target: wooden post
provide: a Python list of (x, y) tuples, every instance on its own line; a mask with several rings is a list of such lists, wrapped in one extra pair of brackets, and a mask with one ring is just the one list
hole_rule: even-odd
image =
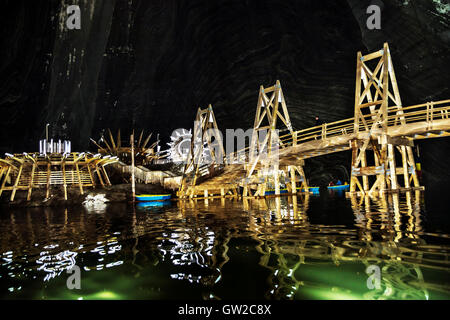
[[(358, 51), (357, 56), (357, 70), (356, 74), (355, 91), (355, 106), (354, 115), (355, 119), (354, 126), (354, 131), (356, 134), (359, 130), (359, 123), (360, 111), (359, 107), (360, 103), (361, 87), (361, 76), (362, 60), (361, 62), (362, 57), (362, 53)], [(355, 190), (350, 190), (353, 191)]]
[[(352, 172), (351, 175), (350, 188), (350, 192), (355, 192), (356, 190), (356, 183), (357, 177), (355, 176), (353, 176), (353, 171), (355, 168), (355, 164), (358, 154), (358, 148), (355, 140), (351, 142), (352, 146), (352, 161), (351, 168)], [(356, 127), (356, 123), (355, 121), (355, 125)]]
[(131, 180), (132, 186), (132, 201), (134, 204), (135, 200), (136, 193), (135, 188), (135, 164), (134, 145), (134, 129), (131, 135), (131, 151), (132, 169), (132, 182)]
[(47, 164), (47, 176), (46, 193), (46, 198), (47, 200), (50, 196), (50, 177), (51, 179), (50, 174), (51, 174), (50, 172), (51, 166), (49, 158), (48, 160), (49, 162)]
[(277, 162), (274, 166), (274, 177), (275, 191), (275, 195), (280, 195), (280, 189), (279, 172), (279, 166)]
[(291, 192), (295, 194), (297, 193), (296, 180), (295, 168), (292, 166), (290, 166), (289, 171), (290, 171), (291, 185), (292, 190)]
[(90, 163), (87, 163), (87, 167), (88, 171), (91, 181), (93, 187), (95, 190), (96, 185), (95, 180), (92, 174), (92, 171), (90, 167)]
[(98, 164), (96, 164), (96, 168), (95, 172), (96, 172), (99, 179), (100, 183), (102, 186), (103, 188), (105, 185), (101, 176), (100, 168), (99, 168)]
[[(362, 153), (361, 162), (361, 166), (363, 167), (367, 167), (366, 150), (361, 150), (360, 152)], [(363, 187), (365, 192), (369, 191), (369, 184), (367, 175), (362, 177), (363, 181)]]
[(404, 187), (409, 189), (410, 187), (408, 169), (407, 156), (406, 152), (406, 148), (403, 144), (401, 147), (402, 164), (403, 168), (404, 186)]
[(412, 150), (412, 148), (408, 146), (406, 148), (410, 166), (413, 166), (413, 171), (412, 175), (414, 184), (414, 187), (418, 187), (420, 186), (418, 178), (416, 173), (416, 169), (415, 165), (414, 156)]
[(27, 201), (29, 201), (31, 200), (31, 196), (33, 185), (33, 183), (34, 175), (36, 167), (36, 163), (33, 163), (31, 174), (29, 186), (27, 197)]
[(304, 162), (305, 161), (302, 161), (302, 165), (296, 167), (297, 171), (299, 174), (302, 180), (301, 187), (301, 189), (302, 187), (305, 191), (307, 195), (309, 191), (309, 187), (307, 179), (303, 168)]
[(65, 159), (63, 159), (62, 166), (63, 182), (64, 196), (65, 200), (68, 200), (67, 193), (67, 185), (66, 178), (65, 163)]
[[(0, 178), (0, 184), (2, 181), (3, 175), (6, 169), (6, 167), (2, 166), (1, 165)], [(0, 196), (1, 194), (2, 190), (1, 192), (1, 186), (0, 189)]]
[[(108, 186), (111, 186), (112, 185), (109, 179), (109, 177), (105, 168), (103, 164), (101, 167), (105, 177), (105, 180)], [(134, 170), (133, 171), (134, 173)]]
[(12, 193), (10, 199), (10, 201), (14, 201), (14, 199), (17, 189), (20, 179), (23, 169), (23, 162), (20, 166), (17, 178), (16, 179), (15, 183), (13, 187)]
[(81, 195), (85, 194), (84, 193), (82, 183), (81, 177), (78, 164), (77, 162), (75, 165), (76, 173), (77, 171), (77, 176), (79, 184), (79, 187)]
[(11, 165), (10, 167), (9, 165), (5, 176), (1, 186), (0, 193), (0, 197), (4, 189), (6, 183), (10, 174), (11, 169)]
[(390, 171), (391, 179), (390, 177), (391, 183), (391, 189), (393, 190), (397, 190), (397, 175), (396, 171), (395, 158), (394, 149), (392, 144), (388, 144), (388, 155)]

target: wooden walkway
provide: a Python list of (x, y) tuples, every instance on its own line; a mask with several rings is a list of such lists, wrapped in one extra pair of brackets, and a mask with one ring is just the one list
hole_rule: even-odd
[[(199, 159), (195, 172), (185, 171), (182, 185), (178, 194), (179, 198), (240, 196), (238, 188), (244, 187), (242, 197), (264, 197), (268, 187), (274, 188), (276, 196), (280, 194), (280, 184), (283, 180), (291, 194), (296, 193), (299, 186), (307, 190), (307, 180), (303, 172), (304, 160), (310, 158), (348, 150), (352, 150), (350, 195), (375, 195), (382, 192), (413, 190), (422, 190), (417, 177), (413, 151), (414, 140), (445, 137), (450, 135), (450, 100), (446, 100), (403, 107), (398, 89), (388, 45), (385, 44), (382, 50), (364, 56), (359, 52), (357, 58), (357, 65), (355, 99), (355, 117), (296, 131), (292, 129), (283, 93), (279, 81), (273, 86), (268, 88), (261, 87), (254, 127), (254, 132), (265, 129), (270, 133), (261, 142), (254, 133), (250, 146), (225, 157), (223, 161), (205, 164)], [(260, 159), (254, 150), (264, 150), (268, 150), (266, 157)], [(290, 132), (279, 137), (275, 133), (277, 129)], [(201, 142), (207, 143), (212, 139), (209, 137)], [(214, 128), (218, 127), (214, 117)], [(396, 161), (401, 158), (401, 162), (398, 166)], [(267, 126), (263, 124), (267, 118)], [(277, 120), (282, 126), (277, 126)]]
[[(84, 192), (84, 188), (90, 187), (95, 188), (97, 183), (102, 186), (111, 185), (108, 175), (104, 167), (119, 161), (117, 159), (109, 156), (94, 155), (87, 153), (80, 153), (74, 152), (65, 154), (55, 153), (46, 155), (37, 153), (12, 154), (8, 154), (5, 159), (0, 159), (0, 197), (4, 191), (11, 191), (10, 201), (13, 201), (18, 190), (27, 191), (27, 201), (31, 200), (31, 196), (33, 189), (40, 188), (46, 188), (46, 199), (50, 198), (50, 191), (53, 186), (62, 186), (65, 200), (68, 200), (68, 187), (77, 187), (82, 195)], [(98, 178), (97, 182), (95, 176)]]

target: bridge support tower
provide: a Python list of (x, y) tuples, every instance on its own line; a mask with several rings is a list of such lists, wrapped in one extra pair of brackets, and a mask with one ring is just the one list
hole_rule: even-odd
[[(280, 82), (278, 80), (274, 86), (266, 88), (262, 86), (260, 88), (252, 137), (250, 146), (248, 162), (245, 167), (246, 175), (243, 185), (243, 197), (264, 197), (267, 191), (272, 188), (275, 195), (279, 195), (281, 192), (280, 184), (284, 182), (289, 193), (296, 194), (300, 189), (308, 190), (307, 181), (303, 169), (304, 161), (300, 160), (290, 164), (281, 163), (278, 154), (279, 150), (286, 148), (285, 144), (280, 138), (279, 133), (287, 131), (291, 134), (294, 141), (296, 141)], [(283, 129), (277, 129), (277, 124), (279, 118), (282, 124)]]
[(347, 195), (373, 195), (391, 192), (414, 190), (422, 190), (417, 177), (413, 149), (413, 139), (406, 137), (389, 137), (388, 126), (393, 125), (401, 125), (406, 123), (388, 44), (386, 42), (382, 50), (368, 54), (364, 56), (358, 51), (357, 62), (355, 104), (355, 117), (354, 128), (355, 138), (349, 143), (352, 150), (352, 161), (350, 191)]
[(214, 175), (216, 171), (221, 170), (226, 164), (226, 160), (222, 136), (218, 128), (215, 116), (211, 104), (205, 109), (198, 109), (194, 125), (190, 148), (186, 161), (182, 178), (181, 185), (177, 194), (180, 199), (193, 198), (197, 196), (206, 198), (215, 196), (213, 194), (220, 194), (220, 197), (226, 197), (230, 192), (233, 196), (237, 196), (237, 186), (229, 184), (201, 187), (197, 186), (199, 180), (205, 177)]

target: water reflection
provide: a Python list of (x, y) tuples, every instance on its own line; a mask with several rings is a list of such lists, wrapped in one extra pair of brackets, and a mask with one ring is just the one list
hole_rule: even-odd
[[(306, 291), (313, 293), (313, 297), (323, 298), (390, 299), (429, 299), (428, 288), (448, 294), (448, 246), (427, 245), (421, 237), (422, 231), (420, 213), (420, 193), (416, 192), (414, 200), (409, 192), (401, 202), (399, 194), (390, 195), (380, 198), (352, 198), (351, 201), (357, 229), (353, 230), (317, 225), (301, 233), (296, 233), (296, 239), (291, 238), (293, 232), (270, 230), (260, 237), (258, 250), (262, 255), (260, 264), (272, 271), (269, 281), (273, 289), (266, 293), (266, 298), (294, 298), (302, 286), (309, 287)], [(370, 290), (361, 286), (353, 291), (336, 286), (311, 289), (316, 285), (307, 282), (309, 277), (302, 269), (302, 265), (330, 265), (330, 261), (339, 267), (341, 263), (362, 263), (366, 266), (373, 265), (380, 267), (382, 276), (382, 289)], [(306, 209), (298, 218), (294, 209), (289, 209), (289, 201), (284, 207), (279, 198), (268, 203), (269, 213), (276, 212), (278, 224), (289, 222), (300, 228), (308, 227)], [(421, 267), (444, 271), (446, 283), (425, 283)], [(327, 278), (327, 275), (336, 273), (338, 269), (327, 266), (321, 271), (311, 270), (318, 277)], [(338, 276), (345, 278), (349, 282), (355, 282), (354, 276), (340, 271)], [(307, 209), (309, 204), (304, 203), (303, 207)]]
[[(307, 195), (238, 201), (237, 199), (189, 200), (157, 206), (128, 207), (124, 205), (108, 206), (104, 214), (94, 214), (82, 207), (68, 210), (41, 208), (3, 211), (0, 215), (0, 289), (4, 298), (36, 298), (37, 292), (45, 291), (45, 298), (147, 298), (156, 299), (179, 298), (217, 299), (236, 298), (299, 299), (445, 299), (450, 297), (448, 235), (427, 232), (424, 222), (423, 196), (419, 191), (403, 194), (393, 194), (375, 198), (369, 197), (346, 199), (336, 193), (327, 198)], [(78, 293), (69, 292), (65, 286), (66, 270), (76, 264), (82, 268), (85, 287)], [(372, 265), (379, 266), (381, 273), (381, 288), (372, 290), (367, 287), (366, 268)]]

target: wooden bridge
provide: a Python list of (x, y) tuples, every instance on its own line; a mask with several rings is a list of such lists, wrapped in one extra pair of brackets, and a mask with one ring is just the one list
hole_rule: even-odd
[[(243, 188), (243, 197), (264, 197), (268, 188), (273, 188), (276, 196), (280, 194), (280, 185), (285, 184), (290, 195), (309, 190), (303, 168), (305, 159), (348, 150), (352, 151), (350, 195), (376, 195), (381, 193), (424, 189), (419, 185), (413, 151), (414, 140), (450, 136), (450, 100), (432, 102), (406, 107), (402, 105), (388, 44), (385, 42), (383, 49), (363, 56), (360, 51), (357, 56), (357, 63), (354, 117), (297, 131), (293, 130), (279, 80), (274, 86), (260, 89), (254, 126), (250, 146), (231, 154), (225, 155), (221, 139), (215, 139), (216, 146), (212, 147), (212, 136), (219, 137), (217, 125), (211, 105), (205, 110), (199, 109), (196, 120), (198, 124), (193, 136), (201, 140), (196, 142), (192, 138), (191, 147), (178, 196), (182, 198), (205, 197), (239, 197), (239, 187)], [(278, 132), (289, 132), (280, 136)], [(205, 150), (210, 151), (205, 158)], [(268, 132), (261, 137), (263, 131)]]

